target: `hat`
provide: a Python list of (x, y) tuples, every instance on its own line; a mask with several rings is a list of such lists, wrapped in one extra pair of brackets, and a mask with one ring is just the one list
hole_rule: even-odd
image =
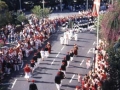
[(35, 82), (35, 80), (32, 80), (32, 82)]

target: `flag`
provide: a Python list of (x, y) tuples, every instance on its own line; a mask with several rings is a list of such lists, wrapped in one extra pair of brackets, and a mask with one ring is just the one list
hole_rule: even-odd
[(94, 0), (93, 8), (92, 15), (93, 16), (98, 16), (100, 7), (100, 0)]

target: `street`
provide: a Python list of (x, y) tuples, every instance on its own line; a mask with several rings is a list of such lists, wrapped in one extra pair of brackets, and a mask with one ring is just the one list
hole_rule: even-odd
[[(37, 84), (38, 88), (38, 90), (57, 90), (57, 89), (54, 82), (55, 75), (56, 75), (61, 65), (61, 62), (67, 53), (68, 51), (72, 49), (74, 44), (76, 43), (79, 47), (78, 56), (76, 57), (74, 57), (73, 61), (70, 62), (70, 66), (67, 69), (66, 75), (66, 79), (63, 80), (62, 85), (62, 90), (72, 90), (76, 87), (75, 86), (79, 84), (77, 80), (77, 74), (79, 73), (83, 76), (89, 72), (87, 71), (91, 70), (86, 69), (86, 61), (89, 57), (92, 63), (93, 57), (93, 50), (96, 39), (96, 38), (95, 34), (91, 34), (88, 30), (88, 32), (80, 33), (78, 35), (78, 41), (73, 41), (75, 40), (70, 41), (68, 46), (60, 45), (59, 37), (61, 36), (63, 32), (59, 31), (58, 33), (51, 36), (50, 41), (52, 45), (52, 52), (48, 58), (46, 58), (43, 62), (42, 60), (40, 64), (35, 70), (33, 76), (31, 79), (31, 80), (34, 79), (36, 84)], [(12, 83), (10, 89), (13, 90), (28, 90), (30, 82), (27, 82), (24, 77), (24, 73), (23, 72), (21, 73), (13, 79), (11, 83)], [(29, 59), (30, 61), (30, 58)]]

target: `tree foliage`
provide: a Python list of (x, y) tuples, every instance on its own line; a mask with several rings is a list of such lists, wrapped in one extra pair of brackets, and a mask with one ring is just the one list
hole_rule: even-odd
[(43, 13), (43, 17), (48, 17), (51, 12), (49, 8), (44, 8)]
[(106, 15), (105, 13), (101, 23), (101, 28), (102, 32), (101, 30), (102, 35), (106, 40), (109, 44), (113, 44), (116, 40), (118, 40), (120, 32), (120, 2), (116, 1), (118, 2), (116, 2), (112, 5), (110, 7), (106, 13)]
[(48, 17), (48, 16), (51, 12), (49, 8), (46, 8), (42, 9), (41, 6), (34, 6), (34, 8), (30, 11), (38, 17), (36, 18), (40, 18), (39, 19), (44, 17)]
[(31, 10), (33, 14), (34, 14), (38, 17), (36, 18), (40, 18), (38, 19), (42, 18), (42, 10), (41, 6), (33, 6), (35, 7)]
[(116, 51), (112, 46), (111, 49), (110, 47), (108, 51), (109, 59), (108, 58), (109, 65), (109, 69), (108, 74), (109, 72), (109, 79), (105, 82), (104, 82), (103, 86), (103, 90), (119, 90), (120, 88), (120, 49), (119, 47)]
[(2, 12), (7, 9), (8, 9), (8, 5), (3, 1), (0, 1), (0, 12)]
[(17, 18), (16, 19), (21, 23), (26, 21), (27, 20), (25, 14), (23, 12), (19, 12), (19, 11), (15, 14), (17, 14)]
[(8, 7), (6, 3), (2, 1), (0, 1), (0, 27), (1, 27), (7, 24), (12, 22), (12, 16), (10, 11), (8, 11)]

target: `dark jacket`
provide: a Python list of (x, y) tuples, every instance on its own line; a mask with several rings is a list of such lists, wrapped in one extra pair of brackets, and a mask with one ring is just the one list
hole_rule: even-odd
[(62, 60), (62, 64), (64, 61), (66, 67), (67, 65), (67, 60)]
[(56, 75), (58, 76), (55, 76), (55, 83), (57, 84), (61, 84), (61, 79), (60, 75)]
[(37, 62), (37, 55), (34, 55), (33, 58), (34, 61)]
[(73, 57), (74, 55), (74, 53), (72, 51), (70, 54), (70, 57)]
[(41, 58), (41, 53), (39, 52), (37, 52), (37, 58)]
[(38, 90), (37, 85), (33, 83), (32, 82), (29, 86), (29, 90)]
[(66, 71), (66, 66), (65, 65), (61, 65), (61, 70)]
[(64, 79), (65, 77), (64, 73), (61, 71), (59, 71), (61, 79)]
[(68, 53), (66, 56), (66, 60), (69, 61), (70, 59), (70, 55)]

